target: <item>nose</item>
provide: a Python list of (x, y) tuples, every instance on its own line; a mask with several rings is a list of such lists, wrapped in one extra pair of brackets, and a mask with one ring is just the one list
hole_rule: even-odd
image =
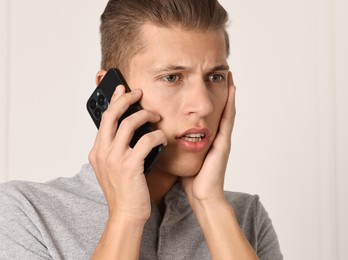
[(213, 110), (212, 95), (206, 85), (205, 81), (202, 79), (198, 80), (196, 80), (187, 86), (185, 93), (185, 103), (184, 101), (185, 110), (186, 114), (193, 115), (194, 115), (200, 118), (209, 115)]

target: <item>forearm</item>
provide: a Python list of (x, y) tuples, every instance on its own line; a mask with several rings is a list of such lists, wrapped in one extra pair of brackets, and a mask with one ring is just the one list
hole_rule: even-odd
[(204, 201), (206, 202), (199, 202), (194, 204), (194, 211), (205, 236), (212, 259), (227, 259), (231, 260), (236, 259), (242, 259), (246, 260), (250, 259), (259, 259), (242, 232), (237, 221), (232, 207), (228, 203), (227, 201), (213, 202)]
[(114, 217), (113, 219), (109, 219), (105, 228), (102, 236), (99, 243), (96, 248), (91, 258), (93, 260), (101, 259), (105, 260), (112, 259), (125, 259), (130, 260), (134, 259), (139, 259), (139, 255), (142, 235), (145, 223), (124, 218), (120, 217)]

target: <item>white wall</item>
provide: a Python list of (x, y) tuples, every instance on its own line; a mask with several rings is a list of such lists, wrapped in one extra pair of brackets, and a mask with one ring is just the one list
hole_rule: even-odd
[(8, 127), (7, 121), (8, 115), (7, 110), (8, 106), (7, 99), (7, 94), (9, 86), (8, 77), (8, 28), (8, 1), (1, 0), (0, 3), (0, 182), (5, 181), (7, 177), (7, 125)]
[[(336, 259), (341, 260), (348, 259), (345, 236), (348, 231), (347, 220), (348, 152), (348, 114), (347, 68), (348, 64), (348, 5), (346, 0), (240, 1), (222, 0), (222, 4), (228, 9), (232, 22), (230, 26), (231, 50), (230, 62), (237, 87), (237, 116), (233, 138), (234, 142), (229, 164), (229, 172), (225, 182), (227, 189), (259, 194), (274, 223), (286, 259)], [(96, 131), (85, 109), (85, 102), (94, 87), (94, 77), (99, 65), (99, 16), (107, 1), (89, 1), (0, 0), (0, 181), (18, 179), (44, 181), (60, 176), (70, 176), (77, 172), (81, 164), (87, 161), (87, 155), (93, 142)]]
[(348, 259), (347, 247), (348, 247), (347, 237), (348, 229), (348, 194), (347, 190), (348, 184), (348, 129), (348, 107), (347, 103), (348, 99), (348, 26), (348, 20), (347, 16), (348, 10), (348, 1), (344, 0), (336, 0), (334, 8), (335, 15), (333, 20), (334, 26), (334, 46), (335, 88), (335, 108), (336, 112), (335, 116), (336, 122), (335, 134), (336, 162), (335, 166), (336, 170), (336, 187), (337, 191), (336, 195), (337, 215), (337, 224), (338, 254), (341, 259)]

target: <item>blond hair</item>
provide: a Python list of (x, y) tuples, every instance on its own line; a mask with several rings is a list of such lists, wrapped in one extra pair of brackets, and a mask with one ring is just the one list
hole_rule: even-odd
[(127, 71), (130, 60), (140, 51), (143, 46), (142, 31), (142, 25), (148, 22), (156, 25), (170, 28), (176, 26), (186, 30), (206, 31), (207, 30), (223, 30), (225, 34), (226, 50), (227, 56), (229, 52), (229, 38), (226, 30), (226, 26), (228, 21), (228, 15), (225, 9), (219, 4), (217, 0), (109, 0), (101, 18), (100, 32), (101, 36), (101, 68), (106, 70), (112, 67), (117, 67), (124, 71)]

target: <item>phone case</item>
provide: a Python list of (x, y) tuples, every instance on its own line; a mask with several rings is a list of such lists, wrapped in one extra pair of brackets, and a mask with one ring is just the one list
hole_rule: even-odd
[[(115, 90), (118, 85), (124, 85), (126, 89), (126, 92), (130, 92), (130, 89), (119, 70), (115, 68), (110, 68), (107, 72), (103, 78), (98, 86), (87, 101), (87, 109), (93, 121), (98, 129), (100, 125), (103, 113), (107, 109), (112, 96)], [(164, 149), (163, 144), (158, 146), (154, 147), (145, 159), (144, 166), (144, 174), (147, 175), (150, 171), (153, 166)], [(152, 126), (148, 122), (140, 127), (135, 131), (130, 143), (130, 147), (133, 148), (139, 139), (145, 134), (150, 132), (154, 130)], [(142, 109), (141, 105), (137, 102), (129, 107), (119, 120), (118, 122), (119, 126), (123, 119), (132, 114)]]

